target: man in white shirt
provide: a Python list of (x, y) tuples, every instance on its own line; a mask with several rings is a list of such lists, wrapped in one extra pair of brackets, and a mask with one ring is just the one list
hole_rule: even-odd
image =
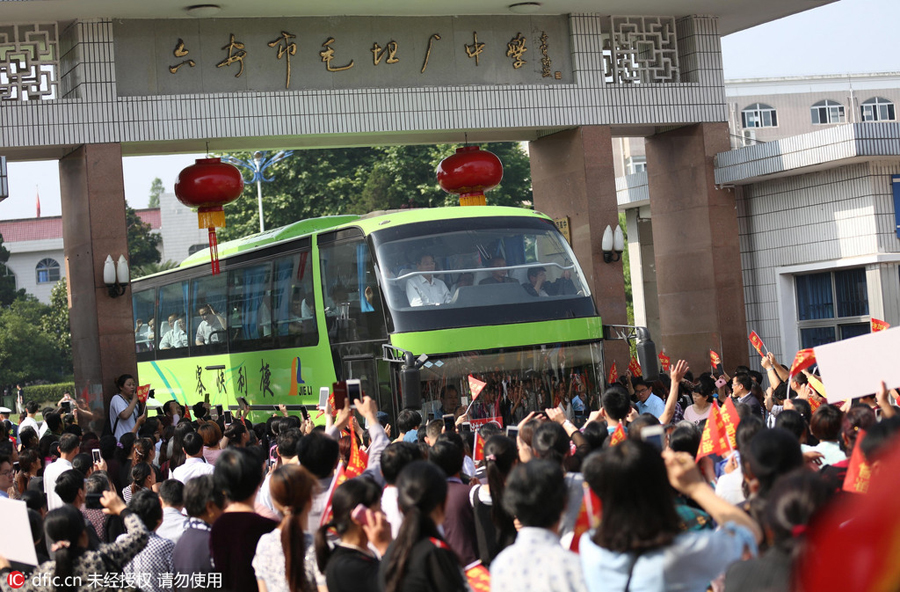
[(44, 493), (47, 497), (48, 511), (61, 507), (65, 504), (55, 491), (56, 483), (60, 475), (65, 471), (73, 468), (72, 462), (79, 450), (79, 437), (71, 433), (67, 433), (62, 435), (59, 442), (60, 458), (46, 467), (43, 478)]
[(175, 321), (172, 329), (165, 334), (160, 342), (159, 349), (183, 348), (188, 346), (188, 339), (185, 328), (185, 321), (182, 317)]
[(213, 343), (225, 342), (225, 332), (224, 321), (218, 316), (210, 305), (206, 304), (198, 308), (198, 314), (202, 320), (197, 329), (195, 340), (195, 345), (201, 346)]
[(414, 307), (426, 305), (438, 305), (450, 302), (451, 297), (449, 290), (444, 282), (434, 277), (433, 272), (436, 266), (433, 255), (425, 254), (420, 256), (417, 267), (418, 272), (427, 272), (410, 278), (407, 282), (407, 295), (410, 305)]
[(184, 501), (184, 483), (174, 479), (168, 479), (159, 484), (159, 497), (163, 511), (162, 522), (157, 531), (157, 535), (177, 543), (184, 532), (188, 521), (187, 516), (183, 513)]
[(212, 474), (214, 470), (214, 465), (207, 463), (202, 454), (203, 448), (203, 439), (197, 432), (190, 432), (183, 437), (183, 448), (186, 458), (184, 463), (172, 471), (172, 477), (182, 483), (186, 483), (191, 479), (207, 474)]
[(35, 401), (28, 401), (25, 405), (26, 416), (19, 425), (19, 434), (23, 429), (31, 427), (37, 436), (40, 432), (40, 428), (35, 417), (36, 414), (39, 409), (39, 404)]

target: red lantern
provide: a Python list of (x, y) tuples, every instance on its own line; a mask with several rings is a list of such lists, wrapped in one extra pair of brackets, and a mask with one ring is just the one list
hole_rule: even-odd
[(223, 206), (239, 198), (243, 190), (244, 183), (241, 174), (237, 168), (229, 164), (222, 163), (219, 158), (196, 159), (195, 163), (180, 172), (174, 187), (177, 199), (186, 206), (198, 208), (198, 228), (208, 228), (211, 256), (212, 274), (216, 275), (220, 272), (217, 248), (216, 228), (226, 226)]
[(465, 146), (457, 149), (456, 153), (443, 160), (438, 166), (436, 171), (438, 183), (445, 192), (460, 194), (460, 205), (486, 205), (485, 192), (495, 187), (502, 181), (503, 171), (502, 163), (496, 155), (488, 151), (483, 151), (477, 146)]

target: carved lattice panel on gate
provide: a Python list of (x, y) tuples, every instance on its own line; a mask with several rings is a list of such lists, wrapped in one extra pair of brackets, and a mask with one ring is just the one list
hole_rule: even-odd
[(604, 36), (604, 60), (605, 82), (615, 84), (653, 84), (679, 82), (679, 65), (675, 21), (675, 17), (610, 16), (607, 22)]
[(0, 25), (0, 101), (57, 99), (59, 72), (59, 53), (58, 30), (56, 23), (44, 23), (40, 24), (24, 24)]

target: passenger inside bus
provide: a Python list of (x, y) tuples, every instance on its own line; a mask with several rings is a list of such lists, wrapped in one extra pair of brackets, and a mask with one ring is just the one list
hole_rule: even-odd
[(198, 326), (195, 338), (195, 345), (199, 346), (217, 343), (224, 343), (226, 335), (225, 323), (223, 318), (215, 312), (211, 305), (206, 304), (198, 308), (198, 314), (202, 321)]
[(546, 271), (543, 266), (529, 268), (528, 273), (528, 281), (522, 284), (526, 292), (533, 297), (548, 297), (549, 295), (543, 288), (546, 281)]
[(490, 276), (480, 281), (478, 285), (485, 285), (507, 283), (517, 283), (515, 279), (509, 277), (507, 269), (496, 269), (506, 267), (506, 261), (504, 257), (495, 256), (490, 263), (490, 267), (492, 268)]
[(419, 256), (417, 263), (417, 271), (425, 273), (408, 278), (406, 291), (410, 306), (437, 305), (449, 303), (451, 298), (449, 290), (443, 281), (434, 277), (433, 273), (436, 267), (434, 256), (426, 253)]
[(173, 327), (162, 337), (159, 348), (162, 350), (177, 348), (183, 348), (188, 346), (188, 339), (185, 328), (185, 319), (181, 316), (172, 313), (169, 318), (169, 324)]

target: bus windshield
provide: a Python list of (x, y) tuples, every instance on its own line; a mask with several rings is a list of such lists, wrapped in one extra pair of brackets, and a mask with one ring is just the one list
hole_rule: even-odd
[(424, 222), (376, 231), (372, 235), (382, 286), (396, 332), (584, 317), (596, 314), (582, 271), (569, 245), (550, 221), (537, 218), (493, 217)]

